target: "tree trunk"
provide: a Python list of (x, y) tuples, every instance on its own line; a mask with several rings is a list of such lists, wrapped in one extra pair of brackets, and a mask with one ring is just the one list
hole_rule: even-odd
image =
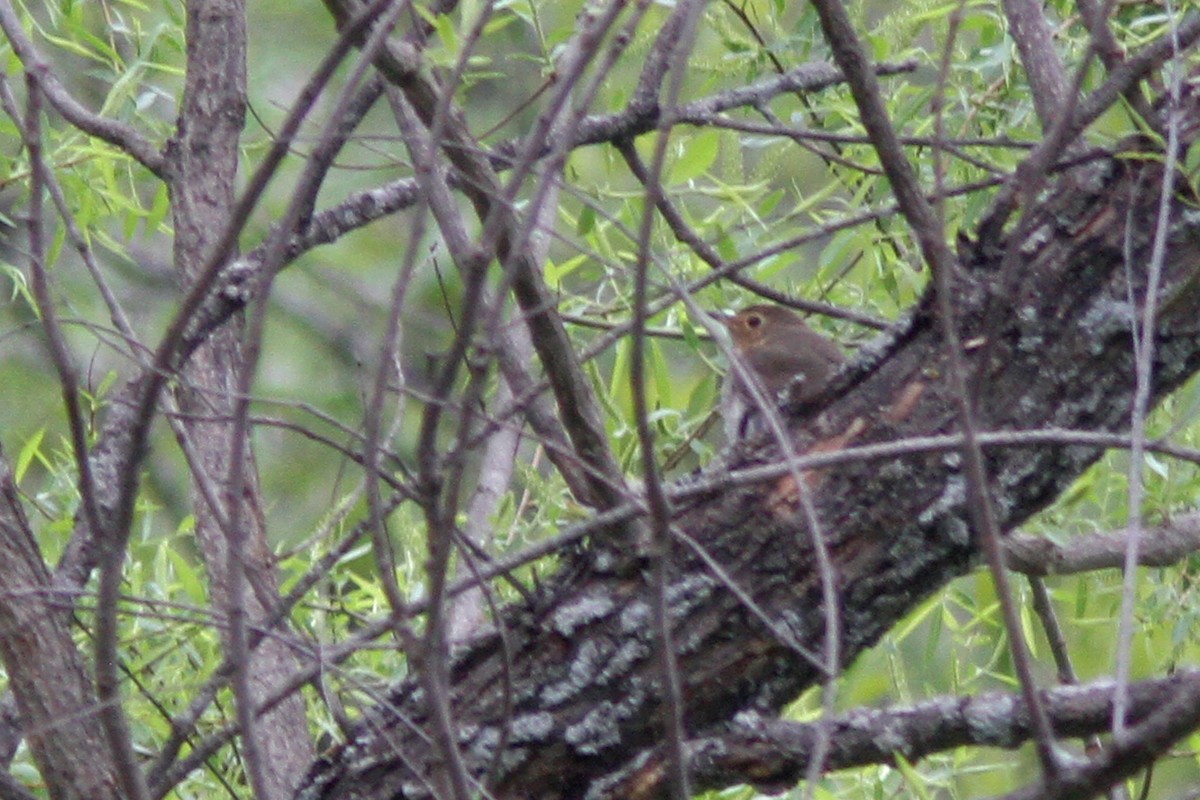
[[(250, 441), (234, 441), (238, 377), (246, 367), (241, 345), (243, 319), (239, 316), (201, 345), (187, 364), (177, 396), (193, 459), (193, 489), (197, 541), (210, 577), (214, 600), (228, 618), (241, 613), (249, 625), (261, 620), (278, 598), (277, 580), (262, 509), (263, 504)], [(185, 287), (195, 282), (231, 217), (246, 104), (246, 36), (243, 0), (209, 0), (188, 3), (188, 76), (174, 139), (168, 150), (175, 230), (174, 255), (176, 268)], [(263, 716), (256, 738), (262, 753), (263, 783), (270, 798), (286, 798), (295, 788), (298, 775), (313, 756), (303, 698), (297, 693)], [(269, 637), (247, 655), (250, 692), (257, 703), (271, 695), (298, 666), (294, 654), (279, 638)], [(231, 546), (241, 560), (242, 578), (253, 590), (234, 595), (228, 560)], [(229, 483), (230, 461), (238, 450), (245, 461), (243, 489), (236, 497)], [(233, 518), (235, 504), (240, 525), (233, 531), (224, 528), (219, 517)], [(197, 482), (207, 479), (216, 497), (206, 496)], [(222, 628), (227, 649), (232, 645), (228, 627)]]

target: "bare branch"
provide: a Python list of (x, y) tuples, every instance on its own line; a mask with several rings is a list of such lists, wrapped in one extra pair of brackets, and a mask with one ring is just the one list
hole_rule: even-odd
[[(1016, 533), (1006, 538), (1006, 557), (1009, 568), (1033, 576), (1067, 575), (1106, 569), (1122, 569), (1130, 531), (1117, 531), (1105, 534), (1099, 533), (1074, 536), (1065, 542), (1057, 543), (1044, 537)], [(1143, 566), (1166, 567), (1176, 563), (1200, 550), (1200, 516), (1189, 514), (1174, 518), (1161, 525), (1142, 529), (1137, 563)]]
[(165, 161), (161, 153), (135, 129), (122, 123), (92, 113), (70, 95), (50, 65), (40, 54), (25, 34), (10, 1), (4, 0), (0, 4), (0, 26), (28, 74), (36, 83), (52, 106), (70, 123), (81, 130), (113, 145), (133, 158), (157, 176), (164, 177)]
[(1053, 33), (1046, 19), (1042, 5), (1034, 0), (1003, 0), (1004, 13), (1010, 28), (1010, 36), (1020, 52), (1022, 62), (1029, 80), (1029, 85), (1043, 129), (1048, 130), (1052, 122), (1062, 114), (1069, 86), (1065, 69), (1054, 46)]
[[(1028, 711), (1019, 695), (994, 693), (969, 697), (939, 697), (904, 708), (860, 709), (835, 718), (828, 764), (832, 770), (892, 762), (897, 752), (910, 762), (962, 746), (1016, 748), (1028, 741), (1032, 734)], [(791, 787), (803, 776), (817, 735), (817, 725), (764, 719), (749, 713), (738, 720), (732, 733), (688, 742), (692, 766), (708, 785), (721, 785), (751, 776), (759, 791), (772, 792)], [(1056, 730), (1064, 737), (1080, 737), (1106, 731), (1113, 690), (1111, 682), (1103, 681), (1081, 686), (1045, 690), (1047, 712)], [(1200, 672), (1184, 671), (1168, 678), (1140, 682), (1132, 686), (1131, 712), (1135, 719), (1145, 720), (1185, 690), (1200, 690)]]

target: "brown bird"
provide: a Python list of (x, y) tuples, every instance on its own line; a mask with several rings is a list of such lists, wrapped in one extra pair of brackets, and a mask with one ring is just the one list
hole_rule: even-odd
[[(782, 306), (758, 304), (748, 307), (733, 315), (716, 316), (730, 333), (735, 354), (750, 371), (769, 400), (778, 401), (781, 392), (791, 387), (788, 399), (797, 403), (810, 402), (825, 389), (845, 358), (836, 344), (812, 330), (799, 315)], [(750, 391), (732, 369), (722, 388), (722, 407), (727, 437), (731, 441), (745, 435), (748, 421), (757, 408)]]

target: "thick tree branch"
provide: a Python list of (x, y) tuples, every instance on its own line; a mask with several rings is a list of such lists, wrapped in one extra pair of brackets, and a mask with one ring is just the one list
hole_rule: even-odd
[[(984, 311), (1001, 281), (998, 243), (985, 240), (961, 253), (966, 270), (952, 299), (965, 342), (991, 342), (964, 353), (971, 380), (981, 383), (977, 422), (983, 431), (1071, 428), (1112, 434), (1126, 428), (1131, 400), (1129, 278), (1139, 299), (1162, 172), (1154, 158), (1122, 156), (1077, 166), (1058, 176), (1041, 203), (1029, 209), (1031, 233), (1017, 242), (1024, 277), (1010, 314), (985, 321)], [(501, 620), (523, 620), (509, 632), (514, 654), (512, 738), (491, 791), (495, 797), (627, 797), (635, 784), (641, 797), (664, 797), (663, 772), (639, 767), (659, 747), (663, 708), (637, 559), (588, 561), (588, 547), (544, 586), (537, 602), (505, 612)], [(776, 710), (820, 678), (817, 668), (796, 656), (795, 643), (817, 652), (825, 635), (819, 580), (810, 549), (804, 548), (798, 489), (785, 470), (756, 484), (699, 492), (677, 502), (674, 526), (703, 548), (710, 561), (690, 551), (677, 557), (670, 590), (690, 736), (713, 736), (746, 708)], [(839, 578), (846, 660), (855, 657), (925, 596), (976, 563), (960, 457), (909, 455), (807, 471)], [(954, 431), (956, 397), (946, 378), (944, 341), (927, 295), (893, 336), (873, 346), (845, 374), (818, 418), (792, 408), (797, 449), (811, 453)], [(301, 798), (417, 797), (429, 750), (408, 727), (425, 725), (411, 684), (398, 687), (388, 709), (378, 708), (347, 748), (318, 763)], [(1166, 257), (1152, 397), (1159, 400), (1200, 368), (1200, 342), (1195, 321), (1200, 309), (1200, 225), (1176, 208)], [(1041, 443), (985, 451), (999, 526), (1010, 530), (1055, 499), (1102, 451), (1096, 445)], [(457, 661), (452, 674), (455, 714), (464, 730), (463, 753), (469, 764), (490, 763), (503, 708), (492, 686), (501, 660), (494, 639), (483, 639)], [(767, 440), (733, 451), (695, 480), (719, 482), (728, 471), (778, 462), (777, 448)], [(755, 613), (767, 613), (776, 626), (762, 624)], [(1193, 100), (1188, 119), (1200, 118)], [(706, 786), (728, 785), (731, 775)]]
[(46, 780), (47, 788), (53, 797), (76, 797), (78, 787), (86, 787), (96, 799), (115, 800), (123, 795), (118, 791), (118, 778), (107, 749), (103, 731), (94, 713), (95, 696), (83, 654), (72, 639), (68, 616), (60, 611), (60, 596), (53, 590), (51, 577), (22, 506), (22, 502), (6, 458), (0, 453), (0, 595), (0, 649), (29, 747)]
[[(1200, 685), (1190, 679), (1192, 672), (1143, 719), (1130, 726), (1126, 734), (1097, 756), (1081, 764), (1074, 765), (1059, 776), (1033, 784), (1007, 796), (1006, 800), (1085, 800), (1105, 791), (1121, 780), (1148, 768), (1170, 748), (1200, 725)], [(1130, 696), (1127, 709), (1134, 703)]]
[(1010, 36), (1017, 46), (1028, 78), (1038, 116), (1045, 130), (1049, 129), (1053, 121), (1060, 118), (1069, 87), (1065, 69), (1054, 47), (1053, 33), (1047, 20), (1041, 3), (1034, 0), (1004, 0), (1003, 9), (1010, 28)]
[[(962, 746), (1015, 748), (1027, 742), (1031, 735), (1028, 711), (1019, 696), (1005, 692), (966, 697), (940, 697), (903, 708), (858, 709), (835, 718), (827, 766), (832, 770), (892, 762), (898, 754), (910, 761)], [(749, 713), (733, 721), (733, 732), (687, 743), (693, 772), (710, 786), (748, 780), (762, 791), (780, 790), (792, 786), (802, 778), (817, 734), (817, 725), (765, 719)], [(1113, 688), (1110, 680), (1079, 686), (1060, 687), (1046, 691), (1046, 708), (1056, 731), (1061, 737), (1083, 737), (1106, 731), (1111, 713)], [(1167, 678), (1145, 681), (1131, 686), (1131, 717), (1137, 721), (1145, 720), (1185, 688), (1200, 689), (1200, 672), (1186, 671)]]
[[(1020, 632), (1019, 614), (1008, 585), (1000, 542), (1000, 530), (993, 498), (988, 489), (990, 478), (979, 443), (979, 420), (969, 392), (957, 311), (951, 296), (960, 290), (956, 261), (946, 242), (942, 215), (935, 212), (919, 189), (913, 169), (901, 147), (883, 102), (878, 80), (867, 67), (866, 52), (850, 23), (845, 7), (837, 0), (813, 0), (836, 60), (844, 71), (864, 125), (873, 142), (901, 210), (912, 229), (924, 259), (934, 273), (932, 291), (945, 348), (945, 364), (960, 429), (964, 438), (962, 452), (970, 524), (990, 571), (1002, 613), (1014, 666), (1037, 732), (1036, 743), (1042, 767), (1047, 774), (1055, 774), (1058, 768), (1052, 730), (1036, 691), (1030, 655)], [(944, 192), (939, 176), (938, 193)]]
[[(1007, 564), (1013, 570), (1033, 576), (1066, 575), (1099, 570), (1122, 568), (1130, 534), (1127, 530), (1104, 534), (1090, 534), (1071, 537), (1066, 543), (1056, 543), (1044, 537), (1025, 534), (1013, 534), (1006, 539)], [(1138, 562), (1141, 566), (1162, 567), (1169, 566), (1200, 550), (1200, 515), (1188, 514), (1170, 519), (1162, 525), (1141, 529)]]

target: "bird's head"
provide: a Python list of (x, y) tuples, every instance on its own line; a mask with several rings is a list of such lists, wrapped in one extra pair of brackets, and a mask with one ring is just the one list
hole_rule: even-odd
[(744, 352), (757, 348), (778, 339), (782, 336), (793, 335), (802, 331), (811, 331), (803, 319), (789, 309), (780, 306), (761, 304), (756, 304), (743, 309), (736, 314), (716, 316), (718, 320), (726, 327), (736, 347)]

